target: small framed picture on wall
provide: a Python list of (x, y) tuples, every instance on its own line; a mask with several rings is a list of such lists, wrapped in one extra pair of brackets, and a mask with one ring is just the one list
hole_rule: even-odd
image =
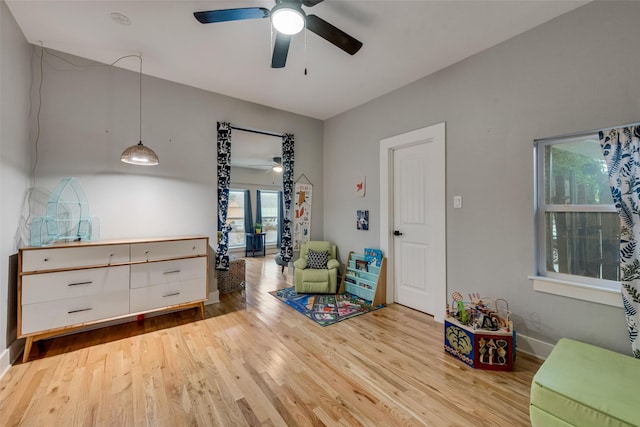
[(358, 230), (368, 230), (369, 228), (369, 211), (367, 210), (358, 210), (357, 213), (357, 223), (356, 225)]

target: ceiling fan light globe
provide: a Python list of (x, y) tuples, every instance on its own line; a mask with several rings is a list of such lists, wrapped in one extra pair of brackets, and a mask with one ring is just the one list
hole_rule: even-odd
[(276, 166), (273, 166), (273, 170), (274, 172), (278, 172), (278, 173), (282, 172), (283, 169), (282, 166), (278, 165), (274, 165)]
[(293, 35), (299, 33), (305, 27), (305, 17), (304, 13), (301, 9), (285, 4), (281, 4), (273, 8), (271, 15), (272, 24), (277, 31), (286, 35)]

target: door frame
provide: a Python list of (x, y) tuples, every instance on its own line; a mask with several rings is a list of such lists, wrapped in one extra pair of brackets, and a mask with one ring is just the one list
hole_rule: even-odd
[(439, 237), (440, 242), (436, 242), (443, 250), (443, 263), (442, 268), (444, 282), (442, 288), (438, 288), (437, 296), (439, 301), (438, 308), (434, 314), (434, 319), (443, 323), (445, 318), (447, 298), (446, 266), (446, 168), (444, 164), (445, 158), (446, 132), (445, 121), (433, 125), (380, 140), (380, 245), (383, 252), (387, 254), (387, 303), (395, 303), (395, 284), (394, 248), (392, 235), (394, 220), (394, 207), (392, 202), (394, 198), (394, 172), (393, 168), (394, 150), (417, 144), (429, 140), (442, 141), (441, 154), (443, 163), (442, 172), (443, 197), (442, 206), (445, 212), (442, 228), (443, 234)]

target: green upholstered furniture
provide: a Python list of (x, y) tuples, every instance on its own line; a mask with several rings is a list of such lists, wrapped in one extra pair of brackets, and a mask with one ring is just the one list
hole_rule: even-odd
[[(294, 263), (294, 285), (297, 293), (336, 293), (338, 284), (337, 275), (340, 264), (336, 257), (336, 245), (326, 241), (310, 241), (302, 244), (299, 257)], [(326, 268), (321, 269), (309, 268), (308, 263), (308, 254), (309, 250), (316, 252), (328, 252), (328, 259)]]
[(559, 341), (533, 378), (530, 399), (530, 418), (533, 427), (578, 426), (584, 427), (593, 426), (640, 426), (640, 407), (637, 394), (637, 390), (640, 384), (640, 360), (592, 345), (564, 338)]

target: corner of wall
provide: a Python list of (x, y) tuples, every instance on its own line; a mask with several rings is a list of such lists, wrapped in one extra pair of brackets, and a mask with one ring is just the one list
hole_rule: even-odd
[(209, 293), (209, 295), (208, 299), (205, 303), (205, 305), (209, 305), (213, 304), (218, 303), (220, 302), (219, 295), (219, 291), (217, 290), (214, 291)]
[(4, 376), (11, 366), (12, 364), (24, 350), (24, 340), (15, 340), (0, 356), (0, 380)]

